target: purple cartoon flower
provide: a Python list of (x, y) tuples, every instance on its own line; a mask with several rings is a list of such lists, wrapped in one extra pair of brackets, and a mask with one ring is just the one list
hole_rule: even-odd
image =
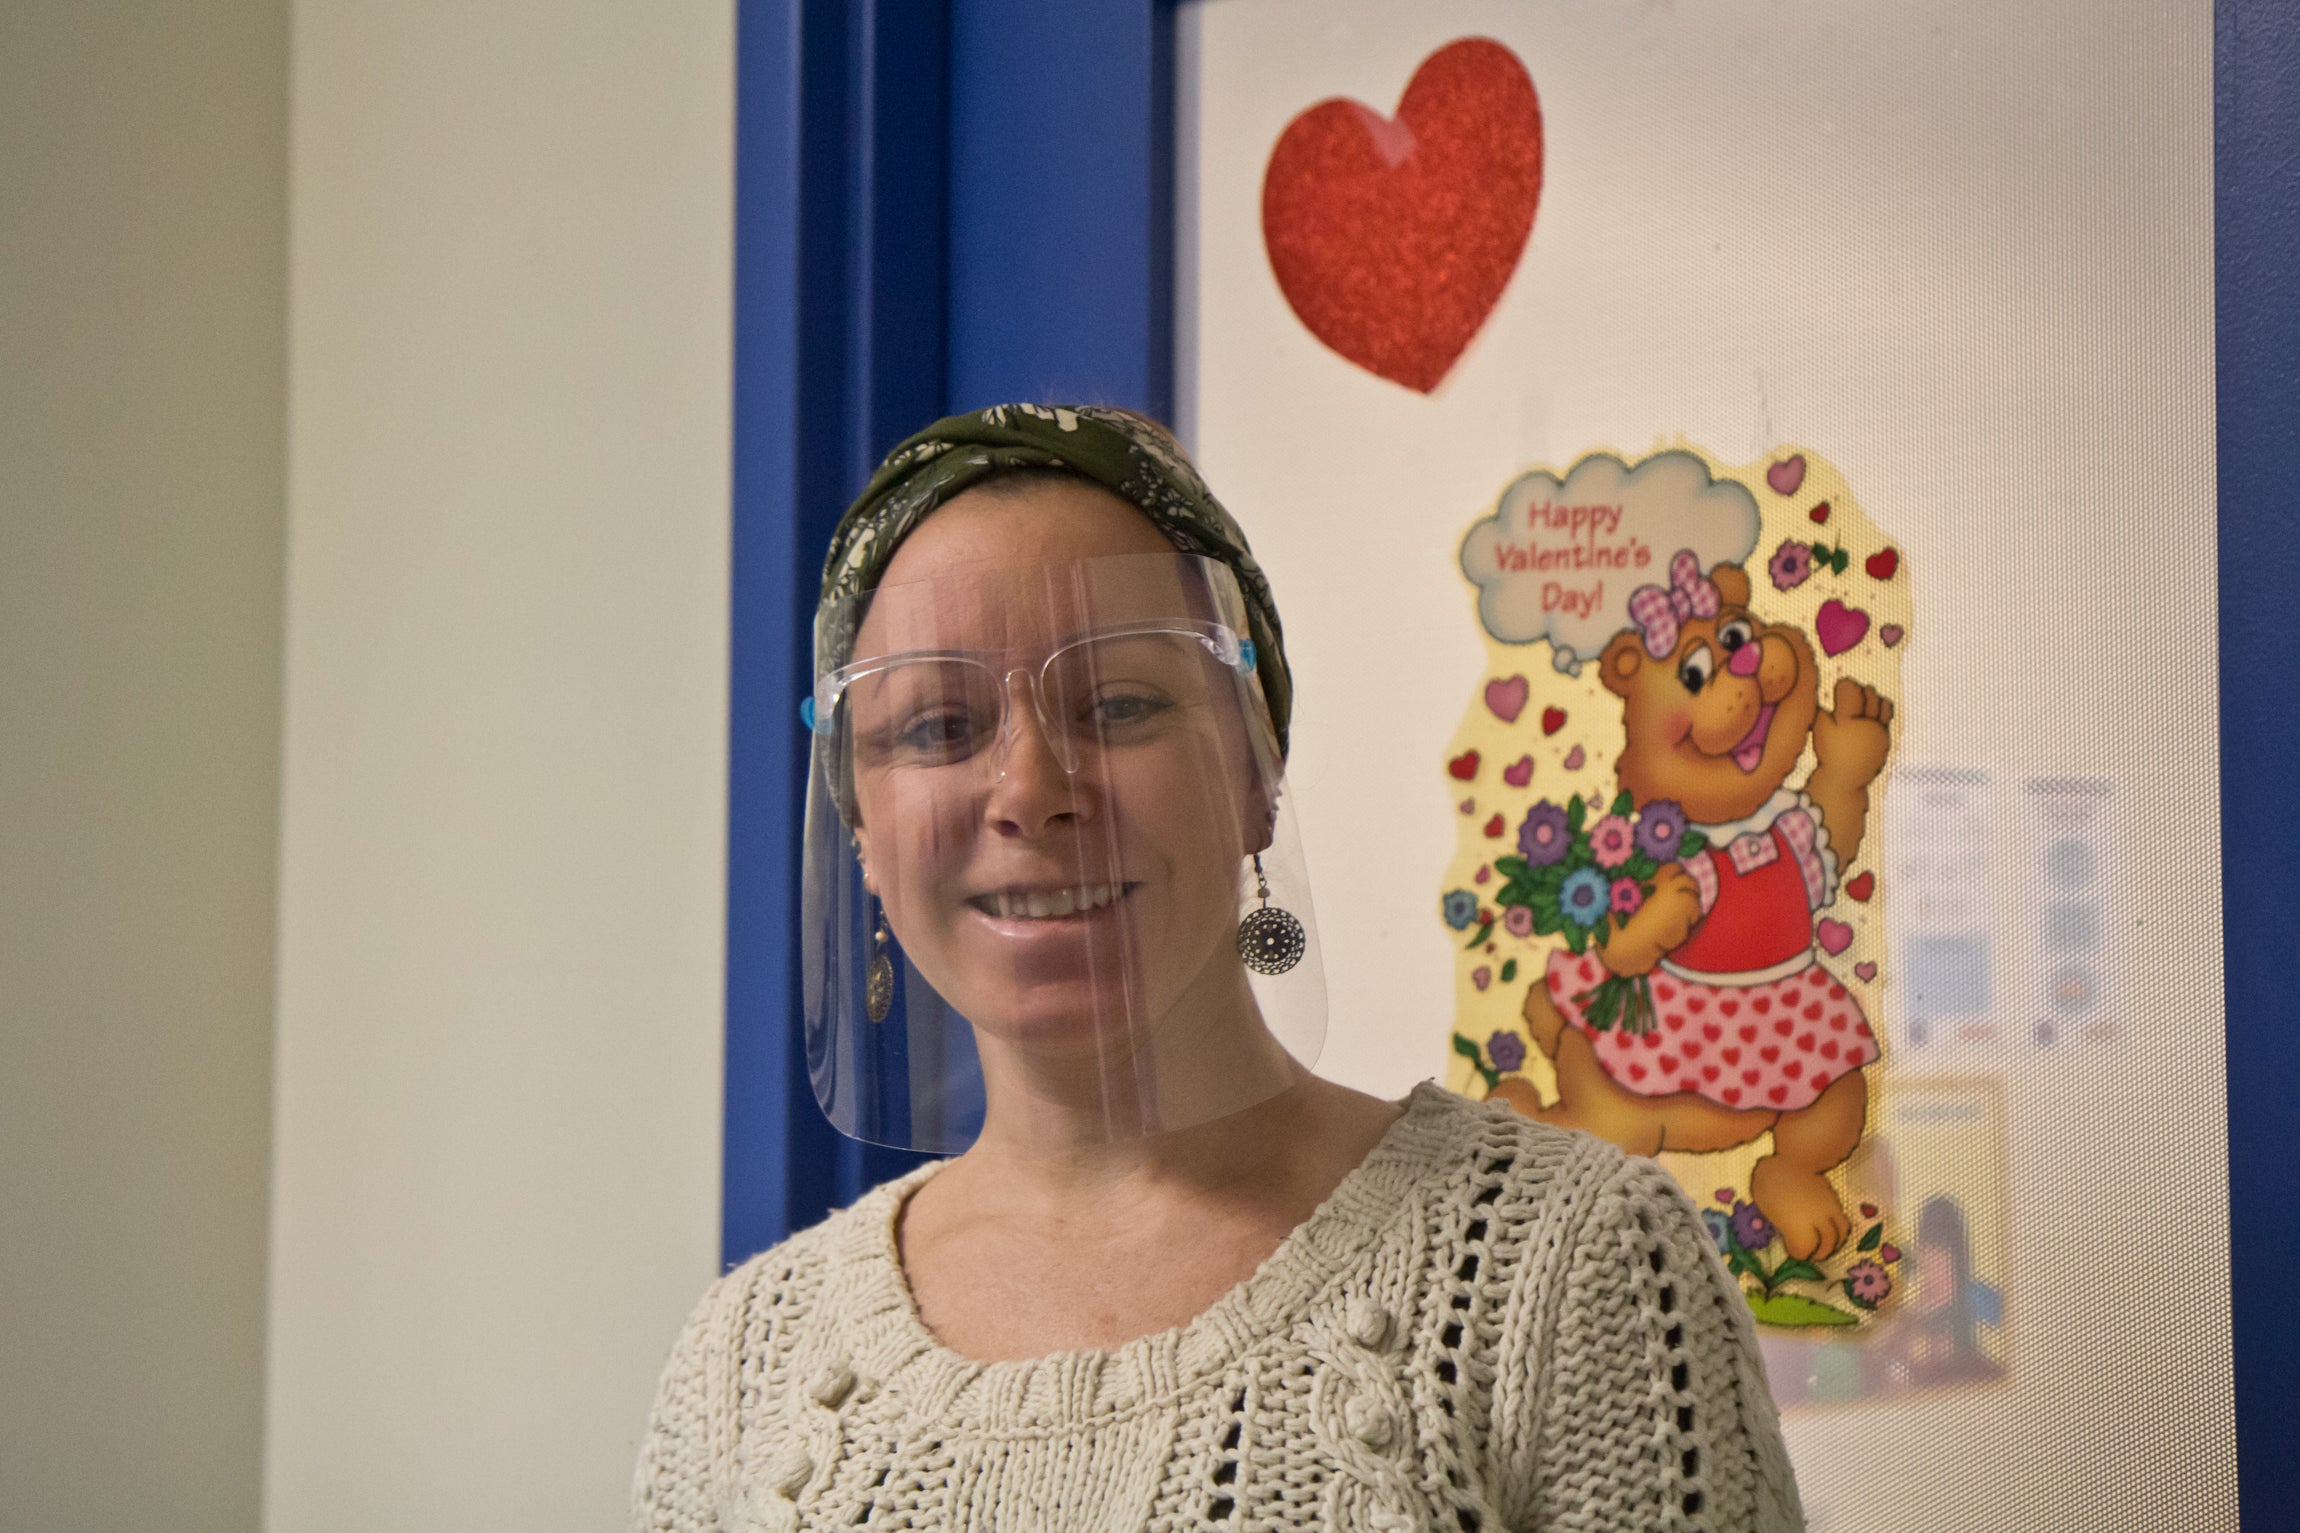
[(1466, 929), (1477, 914), (1478, 904), (1475, 894), (1465, 889), (1455, 889), (1444, 895), (1442, 903), (1442, 915), (1447, 925), (1456, 930)]
[(1807, 545), (1793, 541), (1784, 541), (1768, 563), (1768, 572), (1776, 589), (1786, 592), (1800, 586), (1809, 578), (1812, 568), (1812, 551)]
[(1530, 907), (1519, 905), (1512, 905), (1505, 908), (1502, 917), (1502, 924), (1510, 935), (1522, 938), (1530, 935), (1533, 929), (1534, 915)]
[(1529, 866), (1538, 867), (1551, 865), (1565, 858), (1571, 842), (1565, 810), (1546, 799), (1531, 807), (1520, 828), (1517, 840), (1519, 849)]
[(1687, 828), (1686, 817), (1680, 805), (1671, 800), (1657, 800), (1644, 806), (1638, 815), (1635, 830), (1638, 849), (1656, 862), (1667, 862), (1675, 856)]
[(1495, 1069), (1505, 1073), (1517, 1070), (1524, 1064), (1526, 1057), (1525, 1042), (1514, 1033), (1496, 1030), (1487, 1041), (1487, 1053)]
[(1592, 868), (1579, 868), (1568, 874), (1561, 884), (1558, 895), (1560, 909), (1568, 921), (1583, 928), (1594, 926), (1607, 910), (1610, 893), (1609, 884), (1603, 874)]
[(1589, 831), (1591, 853), (1595, 862), (1602, 868), (1613, 869), (1627, 861), (1634, 849), (1634, 835), (1629, 821), (1618, 815), (1605, 815)]
[(1628, 877), (1615, 878), (1611, 886), (1609, 902), (1611, 913), (1618, 918), (1625, 919), (1635, 914), (1645, 899), (1644, 891), (1635, 879)]
[(1775, 1236), (1774, 1228), (1753, 1203), (1742, 1202), (1735, 1205), (1732, 1211), (1730, 1221), (1734, 1238), (1746, 1251), (1757, 1252), (1772, 1242)]
[(1849, 1270), (1845, 1280), (1848, 1292), (1859, 1302), (1872, 1306), (1882, 1301), (1892, 1291), (1893, 1283), (1889, 1272), (1876, 1261), (1865, 1259), (1854, 1264)]

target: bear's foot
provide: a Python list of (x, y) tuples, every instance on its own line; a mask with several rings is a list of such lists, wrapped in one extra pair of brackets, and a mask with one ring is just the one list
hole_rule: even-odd
[(1752, 1171), (1751, 1190), (1755, 1206), (1778, 1231), (1788, 1256), (1816, 1262), (1834, 1252), (1850, 1233), (1850, 1222), (1835, 1190), (1820, 1172), (1786, 1162), (1776, 1154), (1761, 1159)]

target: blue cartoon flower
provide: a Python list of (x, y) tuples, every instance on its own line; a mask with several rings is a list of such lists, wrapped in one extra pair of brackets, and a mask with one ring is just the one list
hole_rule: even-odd
[(1686, 816), (1678, 802), (1667, 800), (1656, 800), (1639, 811), (1635, 828), (1638, 849), (1658, 864), (1674, 859), (1687, 828)]
[(1729, 1252), (1729, 1240), (1732, 1227), (1730, 1218), (1722, 1209), (1706, 1208), (1701, 1211), (1701, 1217), (1721, 1255)]
[(1585, 928), (1593, 926), (1607, 911), (1610, 899), (1610, 884), (1605, 875), (1596, 869), (1584, 867), (1567, 874), (1559, 889), (1558, 899), (1561, 912), (1571, 923)]
[(1506, 1073), (1518, 1070), (1526, 1060), (1526, 1046), (1523, 1040), (1514, 1033), (1496, 1030), (1487, 1041), (1487, 1054), (1495, 1069)]
[(1442, 904), (1442, 915), (1447, 925), (1456, 930), (1466, 929), (1475, 918), (1478, 908), (1476, 896), (1470, 890), (1457, 888), (1444, 894)]
[(1542, 800), (1531, 808), (1520, 828), (1516, 844), (1529, 867), (1543, 867), (1557, 863), (1565, 857), (1571, 844), (1566, 811), (1548, 800)]

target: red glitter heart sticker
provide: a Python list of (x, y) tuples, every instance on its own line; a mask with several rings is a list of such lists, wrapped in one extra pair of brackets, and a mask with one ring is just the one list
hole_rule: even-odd
[(1488, 38), (1467, 38), (1448, 44), (1421, 62), (1391, 118), (1346, 97), (1319, 102), (1290, 121), (1271, 153), (1262, 189), (1263, 231), (1273, 273), (1297, 317), (1327, 346), (1363, 368), (1422, 393), (1433, 391), (1485, 321), (1509, 280), (1530, 233), (1541, 189), (1543, 135), (1538, 99), (1525, 66), (1507, 48)]

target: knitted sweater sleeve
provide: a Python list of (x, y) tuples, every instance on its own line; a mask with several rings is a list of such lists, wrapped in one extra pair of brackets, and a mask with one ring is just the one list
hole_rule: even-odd
[(1530, 1454), (1519, 1481), (1531, 1495), (1527, 1526), (1559, 1530), (1640, 1528), (1729, 1533), (1797, 1533), (1804, 1521), (1748, 1310), (1696, 1213), (1673, 1179), (1650, 1160), (1626, 1156), (1596, 1187), (1564, 1249), (1546, 1320), (1528, 1340), (1547, 1354), (1530, 1362), (1546, 1379), (1524, 1447)]
[(713, 1493), (714, 1430), (721, 1428), (723, 1414), (711, 1410), (715, 1376), (726, 1370), (711, 1365), (711, 1338), (723, 1330), (717, 1315), (726, 1279), (710, 1292), (688, 1320), (660, 1380), (646, 1436), (633, 1479), (628, 1524), (629, 1533), (719, 1533), (721, 1526)]

